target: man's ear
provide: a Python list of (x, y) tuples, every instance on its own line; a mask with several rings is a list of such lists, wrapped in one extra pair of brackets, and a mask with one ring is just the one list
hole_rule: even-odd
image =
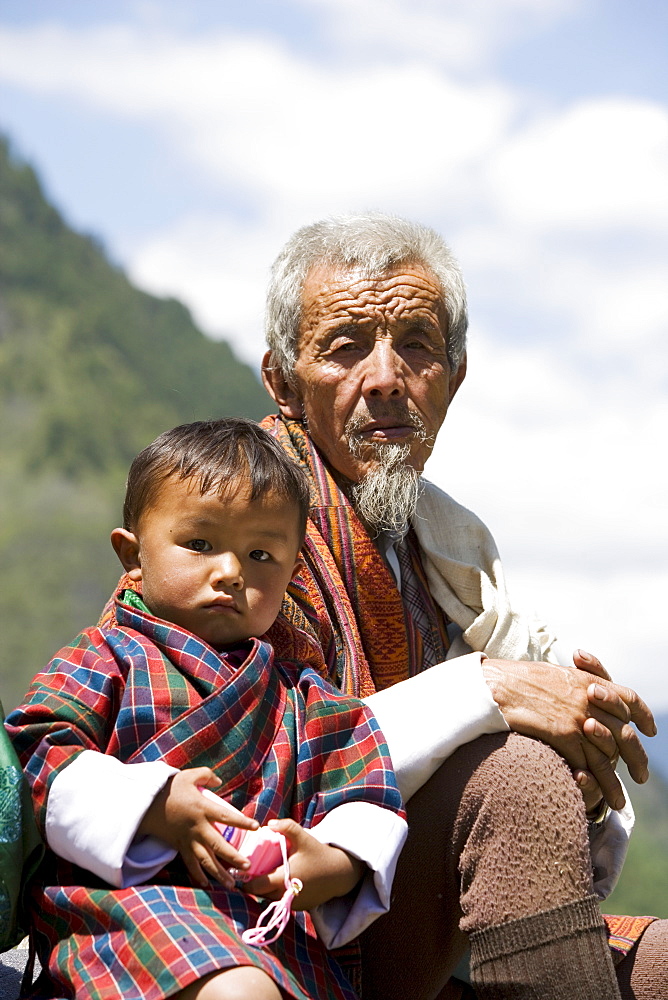
[(451, 402), (462, 383), (466, 375), (467, 369), (467, 355), (465, 354), (457, 369), (450, 375), (449, 382), (449, 397), (448, 404)]
[(278, 405), (283, 416), (289, 419), (301, 420), (303, 416), (303, 409), (301, 400), (296, 390), (288, 381), (279, 366), (275, 365), (271, 351), (267, 351), (262, 361), (262, 380), (267, 391)]
[(142, 577), (140, 548), (138, 540), (135, 534), (122, 528), (114, 528), (111, 533), (111, 543), (121, 563), (131, 579), (135, 581), (141, 581)]

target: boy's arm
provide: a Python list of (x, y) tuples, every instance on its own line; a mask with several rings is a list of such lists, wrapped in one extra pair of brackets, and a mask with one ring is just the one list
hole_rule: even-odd
[(161, 761), (126, 764), (111, 756), (87, 749), (56, 775), (49, 794), (46, 814), (45, 833), (48, 845), (58, 855), (92, 872), (110, 884), (120, 888), (138, 884), (151, 878), (176, 855), (177, 851), (157, 837), (136, 837), (137, 831), (144, 816), (154, 800), (176, 769)]
[[(22, 704), (7, 717), (6, 724), (30, 784), (37, 823), (47, 843), (58, 855), (79, 864), (113, 884), (120, 885), (133, 869), (132, 882), (141, 881), (139, 871), (147, 866), (156, 872), (175, 852), (166, 853), (164, 844), (146, 844), (134, 858), (130, 845), (144, 812), (174, 770), (159, 762), (129, 766), (104, 753), (108, 745), (124, 687), (124, 676), (100, 629), (88, 629), (55, 656), (46, 669), (36, 675)], [(147, 860), (146, 849), (153, 847), (153, 856)], [(124, 846), (130, 848), (126, 861)]]
[(44, 670), (36, 674), (22, 704), (8, 715), (5, 724), (30, 784), (37, 823), (41, 831), (45, 832), (47, 807), (52, 786), (58, 774), (67, 769), (85, 750), (105, 752), (110, 739), (124, 685), (120, 670), (99, 629), (89, 629), (80, 634), (71, 645), (61, 649)]

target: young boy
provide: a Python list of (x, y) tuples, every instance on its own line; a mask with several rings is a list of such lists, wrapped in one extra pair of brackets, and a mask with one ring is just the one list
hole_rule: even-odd
[[(360, 701), (342, 696), (306, 664), (321, 665), (305, 633), (291, 630), (294, 659), (276, 662), (270, 645), (258, 639), (278, 617), (286, 586), (298, 572), (309, 502), (305, 477), (267, 433), (247, 420), (222, 420), (184, 425), (162, 435), (131, 464), (124, 507), (124, 527), (113, 530), (111, 540), (127, 574), (103, 625), (87, 629), (35, 678), (24, 702), (6, 721), (31, 784), (38, 821), (51, 850), (32, 898), (37, 952), (51, 980), (39, 995), (152, 1000), (168, 996), (206, 1000), (278, 1000), (282, 997), (352, 1000), (355, 995), (341, 969), (323, 947), (345, 944), (388, 907), (393, 870), (406, 833), (402, 807), (386, 748), (371, 714)], [(283, 894), (282, 871), (250, 881), (241, 892), (228, 869), (247, 867), (246, 859), (219, 834), (214, 822), (249, 829), (268, 824), (289, 838), (291, 874), (304, 882), (295, 906), (310, 911), (322, 941), (305, 913), (296, 913), (282, 936), (267, 949), (244, 945), (240, 934), (255, 924), (267, 901)], [(216, 789), (217, 801), (201, 794), (201, 788)]]

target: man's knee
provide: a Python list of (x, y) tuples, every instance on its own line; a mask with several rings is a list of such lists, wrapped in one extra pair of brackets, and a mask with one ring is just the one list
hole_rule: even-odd
[(500, 811), (510, 808), (516, 815), (519, 810), (527, 809), (531, 812), (536, 808), (549, 813), (571, 813), (580, 825), (584, 825), (584, 806), (582, 796), (565, 761), (549, 746), (539, 741), (513, 732), (482, 737), (459, 749), (455, 755), (454, 766), (461, 771), (463, 779), (462, 794), (479, 804), (490, 798)]
[(438, 841), (460, 871), (486, 853), (506, 858), (511, 869), (520, 862), (523, 851), (530, 850), (536, 864), (540, 853), (544, 869), (562, 864), (581, 873), (589, 871), (588, 841), (583, 799), (566, 763), (556, 752), (541, 742), (512, 733), (484, 736), (458, 749), (408, 803), (409, 826), (418, 840), (421, 832), (430, 838), (431, 850)]
[(459, 748), (434, 774), (408, 803), (409, 818), (414, 822), (436, 811), (453, 825), (467, 816), (475, 819), (483, 811), (498, 815), (499, 822), (510, 812), (515, 816), (539, 814), (560, 815), (568, 824), (584, 830), (585, 824), (583, 799), (566, 763), (553, 749), (539, 741), (511, 732), (483, 736)]

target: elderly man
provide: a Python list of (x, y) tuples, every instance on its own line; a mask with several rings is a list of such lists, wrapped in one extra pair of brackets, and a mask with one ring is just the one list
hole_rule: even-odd
[[(628, 825), (624, 800), (613, 762), (621, 755), (636, 782), (647, 779), (647, 759), (629, 720), (649, 736), (655, 732), (651, 714), (635, 692), (612, 683), (597, 659), (579, 651), (572, 667), (553, 664), (553, 639), (543, 628), (515, 613), (509, 605), (493, 540), (479, 519), (419, 477), (448, 409), (465, 376), (466, 301), (460, 268), (435, 232), (399, 219), (375, 215), (325, 220), (302, 229), (291, 238), (274, 265), (268, 301), (264, 381), (281, 414), (264, 422), (311, 478), (312, 510), (305, 552), (306, 569), (293, 584), (284, 614), (321, 647), (330, 679), (342, 689), (368, 698), (386, 735), (408, 810), (411, 833), (397, 872), (392, 908), (362, 938), (364, 998), (458, 996), (455, 982), (446, 983), (469, 939), (472, 979), (478, 997), (612, 998), (620, 996), (591, 874), (590, 837), (608, 871), (597, 889), (604, 896), (618, 872)], [(666, 996), (665, 927), (661, 921), (626, 928), (629, 944), (642, 933), (629, 959), (617, 939), (618, 977), (643, 998)]]

